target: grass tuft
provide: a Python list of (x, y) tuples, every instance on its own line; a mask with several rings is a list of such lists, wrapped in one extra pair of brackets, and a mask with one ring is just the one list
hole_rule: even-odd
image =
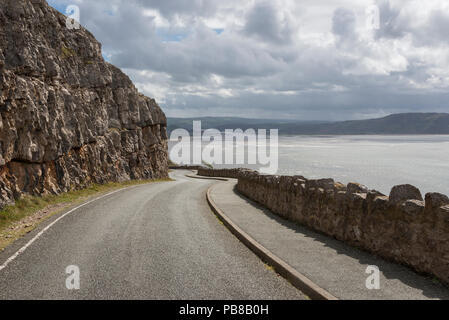
[(63, 59), (67, 59), (76, 55), (75, 51), (67, 47), (63, 46), (62, 46), (61, 50), (61, 54)]

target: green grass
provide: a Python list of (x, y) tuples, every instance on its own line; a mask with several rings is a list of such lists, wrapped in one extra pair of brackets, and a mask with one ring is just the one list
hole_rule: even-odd
[(61, 50), (61, 54), (63, 59), (67, 59), (76, 55), (75, 51), (71, 49), (64, 46), (62, 46)]
[(172, 161), (170, 160), (172, 159), (168, 159), (168, 165), (171, 166), (178, 166), (178, 164), (177, 164)]
[[(39, 211), (47, 208), (51, 206), (64, 204), (67, 205), (61, 209), (63, 209), (78, 202), (85, 200), (90, 197), (111, 191), (131, 186), (163, 181), (170, 181), (170, 179), (165, 179), (163, 180), (143, 180), (129, 181), (121, 183), (109, 183), (101, 185), (97, 184), (93, 184), (86, 188), (79, 190), (75, 190), (56, 195), (34, 196), (26, 196), (16, 201), (15, 204), (6, 207), (0, 211), (0, 234), (14, 223), (19, 221)], [(49, 216), (55, 213), (50, 211)]]
[(268, 264), (264, 263), (265, 268), (270, 271), (275, 272), (276, 272), (276, 271), (273, 266), (272, 266)]
[(213, 165), (211, 165), (211, 164), (204, 161), (202, 161), (202, 164), (208, 168), (210, 169), (214, 169)]

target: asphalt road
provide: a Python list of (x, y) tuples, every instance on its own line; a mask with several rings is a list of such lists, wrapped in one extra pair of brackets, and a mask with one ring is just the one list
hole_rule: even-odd
[[(177, 171), (171, 174), (176, 181), (143, 185), (115, 193), (76, 210), (55, 223), (24, 251), (0, 271), (0, 299), (305, 299), (304, 295), (266, 266), (225, 228), (211, 212), (205, 200), (205, 193), (208, 187), (216, 182), (204, 180), (191, 179), (184, 176), (188, 171)], [(0, 266), (41, 230), (57, 218), (50, 220), (0, 254)], [(69, 290), (66, 286), (66, 279), (71, 276), (65, 272), (69, 265), (78, 266), (80, 273), (80, 290)]]

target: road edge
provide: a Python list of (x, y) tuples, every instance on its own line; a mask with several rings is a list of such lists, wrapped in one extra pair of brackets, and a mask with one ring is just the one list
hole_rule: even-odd
[(149, 182), (140, 184), (122, 187), (95, 195), (79, 202), (76, 202), (59, 212), (56, 212), (40, 223), (32, 230), (28, 233), (20, 237), (11, 243), (0, 252), (0, 272), (7, 268), (10, 263), (12, 262), (24, 252), (36, 241), (61, 220), (81, 208), (94, 202), (108, 197), (117, 193), (154, 183), (155, 182)]
[(185, 175), (186, 177), (195, 179), (210, 180), (227, 181), (229, 181), (229, 179), (216, 177), (206, 177), (195, 175)]
[(340, 300), (317, 285), (308, 278), (300, 273), (259, 243), (253, 238), (238, 226), (216, 205), (211, 196), (211, 192), (214, 187), (213, 185), (207, 189), (206, 196), (207, 202), (214, 213), (232, 233), (236, 237), (252, 251), (263, 261), (267, 263), (271, 266), (282, 276), (291, 282), (292, 285), (314, 300)]

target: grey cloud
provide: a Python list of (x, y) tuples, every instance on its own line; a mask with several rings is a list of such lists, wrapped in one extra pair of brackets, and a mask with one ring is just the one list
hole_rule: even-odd
[(417, 43), (424, 46), (436, 46), (444, 44), (449, 44), (449, 38), (448, 34), (449, 26), (449, 12), (444, 12), (434, 10), (430, 16), (425, 28), (421, 28), (416, 30), (415, 31)]
[(141, 6), (146, 8), (158, 10), (161, 14), (168, 18), (170, 18), (177, 14), (184, 15), (188, 14), (200, 16), (209, 16), (213, 14), (216, 10), (219, 2), (215, 1), (205, 0), (131, 0), (133, 1), (137, 1)]
[(353, 11), (345, 8), (339, 8), (335, 10), (332, 21), (332, 29), (333, 33), (343, 39), (348, 38), (354, 38), (355, 34), (356, 17)]
[[(337, 120), (363, 117), (367, 115), (406, 111), (444, 111), (448, 96), (443, 83), (440, 89), (429, 86), (428, 78), (436, 71), (444, 73), (444, 66), (434, 65), (426, 59), (425, 52), (415, 56), (416, 45), (430, 51), (448, 45), (445, 31), (449, 25), (448, 15), (443, 12), (432, 13), (422, 30), (417, 29), (412, 19), (386, 1), (381, 2), (381, 28), (372, 41), (366, 41), (357, 31), (357, 18), (353, 9), (333, 8), (327, 18), (332, 25), (326, 36), (336, 41), (308, 42), (298, 38), (302, 31), (293, 26), (279, 11), (285, 10), (279, 0), (272, 4), (256, 2), (256, 5), (234, 14), (242, 19), (243, 24), (230, 25), (220, 36), (207, 25), (204, 18), (218, 19), (237, 10), (223, 2), (214, 0), (190, 1), (97, 0), (79, 2), (82, 23), (91, 31), (103, 45), (104, 51), (111, 56), (111, 62), (125, 70), (147, 96), (157, 95), (169, 116), (230, 115), (257, 117), (317, 119), (332, 119)], [(157, 10), (169, 20), (169, 28), (175, 28), (176, 15), (182, 15), (186, 25), (175, 31), (186, 33), (183, 41), (164, 41), (153, 17), (144, 15), (145, 8)], [(403, 41), (404, 35), (412, 35), (414, 44)], [(394, 64), (403, 59), (406, 63), (406, 69)], [(69, 4), (67, 0), (53, 0), (53, 2)], [(378, 68), (382, 72), (373, 72)], [(447, 55), (448, 51), (440, 51)]]
[(273, 42), (279, 44), (288, 44), (291, 39), (291, 31), (289, 27), (288, 21), (282, 21), (277, 13), (277, 9), (270, 2), (263, 2), (261, 3), (256, 3), (248, 15), (246, 25), (244, 30), (246, 34), (254, 36), (264, 41)]
[(410, 12), (408, 15), (402, 12), (401, 7), (395, 7), (387, 0), (378, 0), (378, 6), (380, 10), (380, 28), (376, 33), (376, 38), (386, 38), (397, 39), (402, 38), (407, 35), (411, 35), (414, 41), (417, 46), (434, 46), (445, 45), (449, 43), (449, 39), (447, 30), (449, 30), (449, 11), (441, 11), (436, 9), (432, 11), (425, 22), (426, 23), (418, 23), (416, 17), (410, 16)]
[(376, 32), (376, 38), (401, 38), (405, 35), (408, 28), (407, 23), (404, 19), (401, 19), (400, 12), (401, 12), (400, 8), (396, 8), (392, 7), (389, 1), (383, 0), (379, 0), (377, 3), (379, 9), (380, 27)]
[[(260, 50), (256, 41), (252, 42), (243, 38), (225, 34), (220, 35), (200, 23), (192, 25), (188, 36), (183, 42), (164, 42), (157, 36), (153, 18), (142, 15), (142, 8), (139, 1), (135, 2), (131, 1), (126, 5), (117, 0), (112, 2), (101, 1), (89, 2), (81, 4), (82, 22), (102, 42), (105, 52), (112, 53), (111, 62), (123, 68), (141, 70), (151, 70), (169, 73), (177, 82), (196, 82), (212, 74), (216, 74), (231, 78), (246, 76), (252, 76), (257, 77), (275, 73), (284, 67), (288, 58), (281, 51)], [(113, 15), (103, 14), (109, 9), (116, 5), (120, 8)], [(151, 3), (145, 3), (147, 7)]]
[(255, 95), (247, 94), (237, 98), (206, 97), (188, 96), (184, 97), (184, 104), (175, 104), (166, 109), (168, 116), (194, 117), (209, 114), (220, 116), (238, 115), (246, 117), (279, 119), (328, 120), (347, 120), (350, 113), (353, 118), (361, 119), (367, 118), (373, 115), (380, 114), (404, 112), (422, 112), (428, 110), (428, 104), (436, 105), (431, 110), (437, 112), (448, 112), (444, 104), (449, 97), (448, 92), (429, 97), (425, 95), (414, 94), (405, 96), (400, 94), (388, 93), (381, 95), (377, 92), (362, 91), (357, 94), (352, 93), (335, 93), (319, 94), (307, 93), (289, 96), (263, 95)]
[(180, 43), (161, 43), (154, 45), (150, 43), (142, 43), (134, 45), (130, 49), (113, 56), (112, 62), (126, 68), (141, 69), (151, 69), (156, 71), (167, 72), (174, 76), (178, 81), (195, 81), (211, 74), (216, 74), (231, 78), (246, 76), (262, 76), (274, 73), (284, 64), (272, 57), (269, 53), (255, 49), (245, 48), (246, 44), (237, 39), (228, 38), (219, 36), (212, 32), (205, 32), (200, 35), (196, 35)]

